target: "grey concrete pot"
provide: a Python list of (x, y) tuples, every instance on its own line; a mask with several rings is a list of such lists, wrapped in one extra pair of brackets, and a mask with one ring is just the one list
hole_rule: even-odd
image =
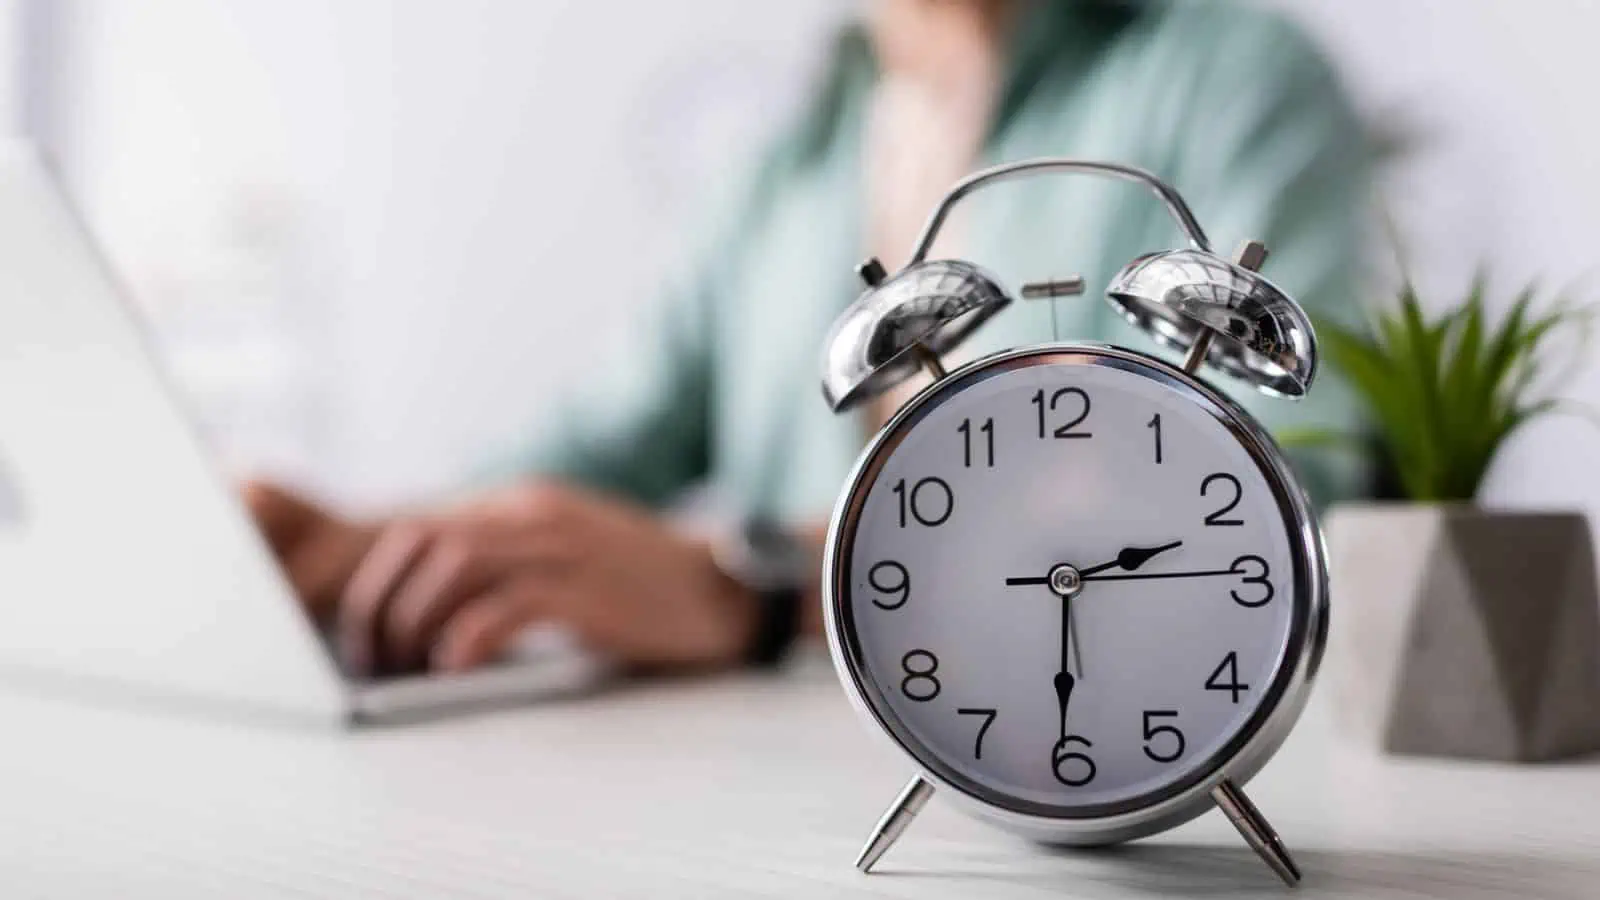
[(1490, 512), (1468, 505), (1365, 504), (1336, 507), (1324, 520), (1329, 549), (1332, 608), (1328, 663), (1339, 717), (1346, 731), (1392, 752), (1513, 761), (1548, 760), (1600, 750), (1600, 609), (1589, 527), (1581, 513)]

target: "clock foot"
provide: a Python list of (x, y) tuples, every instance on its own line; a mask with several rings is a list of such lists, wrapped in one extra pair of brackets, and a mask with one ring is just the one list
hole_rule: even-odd
[(864, 873), (870, 872), (873, 866), (901, 835), (914, 817), (919, 813), (933, 793), (934, 787), (919, 775), (911, 779), (879, 821), (855, 862), (856, 869)]
[(1230, 780), (1224, 780), (1211, 791), (1213, 799), (1248, 843), (1276, 874), (1289, 886), (1296, 886), (1301, 879), (1301, 872), (1281, 840), (1261, 813), (1237, 785)]

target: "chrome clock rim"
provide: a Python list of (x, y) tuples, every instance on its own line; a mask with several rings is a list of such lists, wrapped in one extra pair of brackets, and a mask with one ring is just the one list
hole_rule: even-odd
[[(967, 810), (1008, 829), (1040, 840), (1072, 844), (1115, 843), (1168, 829), (1211, 808), (1210, 791), (1225, 779), (1243, 786), (1282, 744), (1304, 707), (1320, 661), (1328, 620), (1325, 551), (1310, 505), (1277, 445), (1255, 419), (1224, 395), (1185, 372), (1153, 356), (1104, 344), (1061, 343), (1006, 350), (969, 363), (922, 391), (895, 414), (861, 454), (832, 515), (825, 549), (823, 580), (824, 622), (833, 663), (854, 708), (918, 766), (923, 777), (959, 800)], [(1261, 471), (1284, 518), (1294, 561), (1294, 609), (1283, 659), (1257, 711), (1224, 746), (1171, 785), (1130, 800), (1074, 808), (1054, 807), (1005, 795), (956, 772), (901, 725), (879, 687), (866, 677), (848, 598), (849, 565), (844, 553), (852, 545), (866, 496), (880, 469), (918, 421), (972, 384), (1001, 373), (1034, 366), (1063, 364), (1112, 367), (1157, 380), (1197, 403), (1233, 434)]]

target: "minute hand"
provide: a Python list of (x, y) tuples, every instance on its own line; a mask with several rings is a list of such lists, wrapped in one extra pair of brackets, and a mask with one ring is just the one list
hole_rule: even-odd
[(1238, 570), (1233, 568), (1224, 569), (1175, 572), (1119, 574), (1102, 574), (1086, 575), (1082, 577), (1082, 581), (1112, 581), (1191, 578), (1210, 577), (1240, 574)]

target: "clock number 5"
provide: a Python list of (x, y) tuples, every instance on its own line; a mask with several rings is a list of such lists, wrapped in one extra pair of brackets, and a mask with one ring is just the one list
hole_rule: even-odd
[[(1055, 411), (1058, 403), (1064, 396), (1076, 396), (1082, 403), (1081, 411), (1076, 417), (1051, 432), (1055, 439), (1076, 439), (1093, 437), (1091, 432), (1076, 432), (1072, 430), (1083, 422), (1090, 413), (1091, 405), (1089, 395), (1083, 390), (1074, 386), (1057, 390), (1049, 396), (1048, 407), (1051, 412)], [(1046, 395), (1044, 390), (1040, 389), (1034, 394), (1032, 401), (1037, 408), (1038, 426), (1038, 437), (1043, 438), (1047, 437)]]
[(908, 489), (905, 478), (898, 480), (892, 490), (898, 499), (898, 525), (902, 528), (907, 526), (908, 516), (924, 526), (932, 527), (944, 524), (953, 512), (954, 500), (953, 492), (948, 483), (937, 477), (928, 477), (919, 480)]
[[(1144, 754), (1151, 760), (1162, 763), (1170, 763), (1179, 759), (1186, 750), (1186, 741), (1184, 735), (1174, 724), (1153, 724), (1153, 720), (1178, 717), (1178, 712), (1173, 710), (1152, 710), (1143, 712)], [(1158, 752), (1153, 746), (1153, 742), (1164, 735), (1171, 735), (1170, 752)]]
[[(1236, 518), (1225, 518), (1226, 514), (1232, 512), (1238, 505), (1242, 497), (1242, 486), (1236, 477), (1227, 473), (1214, 473), (1205, 477), (1200, 488), (1200, 496), (1206, 497), (1214, 483), (1220, 483), (1231, 487), (1232, 498), (1221, 508), (1205, 517), (1204, 524), (1208, 526), (1243, 526), (1244, 520)], [(1227, 493), (1228, 487), (1219, 488), (1218, 493)]]
[(982, 744), (985, 736), (997, 715), (997, 710), (990, 708), (960, 708), (956, 710), (959, 716), (982, 716), (984, 719), (977, 732), (974, 745), (974, 760), (982, 760)]

